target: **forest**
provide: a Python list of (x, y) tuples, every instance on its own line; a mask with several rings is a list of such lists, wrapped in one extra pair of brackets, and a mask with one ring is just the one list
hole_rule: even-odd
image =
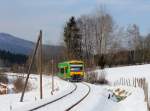
[(64, 42), (64, 46), (66, 47), (66, 51), (65, 55), (67, 59), (78, 59), (83, 60), (86, 64), (87, 67), (90, 67), (101, 66), (102, 69), (104, 66), (109, 67), (120, 65), (129, 65), (136, 64), (149, 63), (150, 61), (150, 34), (144, 35), (143, 36), (140, 32), (140, 27), (136, 24), (130, 24), (126, 27), (121, 26), (117, 24), (117, 23), (113, 18), (111, 14), (109, 13), (104, 9), (100, 9), (90, 14), (82, 15), (81, 16), (76, 18), (73, 15), (66, 23), (64, 29), (64, 34), (63, 38)]
[(0, 66), (10, 67), (14, 65), (15, 64), (21, 64), (19, 65), (24, 64), (25, 64), (28, 58), (26, 55), (20, 54), (11, 53), (11, 52), (3, 50), (0, 50)]

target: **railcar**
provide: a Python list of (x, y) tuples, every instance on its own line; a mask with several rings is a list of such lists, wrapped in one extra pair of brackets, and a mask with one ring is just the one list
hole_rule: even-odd
[(62, 62), (58, 64), (59, 71), (58, 76), (62, 78), (63, 79), (71, 81), (82, 81), (84, 77), (85, 72), (84, 71), (84, 65), (83, 61), (80, 61), (75, 60), (71, 61), (68, 61)]

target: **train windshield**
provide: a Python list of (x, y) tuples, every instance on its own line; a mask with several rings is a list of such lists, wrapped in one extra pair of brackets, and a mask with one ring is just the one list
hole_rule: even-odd
[(79, 72), (83, 71), (83, 65), (71, 65), (70, 68), (71, 72)]

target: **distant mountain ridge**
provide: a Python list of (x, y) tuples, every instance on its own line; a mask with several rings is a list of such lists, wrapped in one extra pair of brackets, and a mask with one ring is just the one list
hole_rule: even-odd
[[(35, 43), (27, 40), (22, 39), (18, 37), (16, 37), (12, 35), (5, 33), (0, 33), (0, 50), (3, 50), (8, 51), (12, 53), (23, 54), (27, 55), (31, 54), (35, 45)], [(59, 53), (62, 48), (62, 46), (45, 45), (44, 45), (44, 51), (46, 50), (51, 52), (51, 55), (55, 55)]]

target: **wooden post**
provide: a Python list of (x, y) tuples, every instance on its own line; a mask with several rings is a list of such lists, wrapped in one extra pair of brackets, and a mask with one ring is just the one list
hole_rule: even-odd
[(123, 85), (125, 85), (125, 78), (123, 78)]
[(36, 54), (39, 44), (40, 40), (40, 36), (39, 36), (37, 41), (36, 46), (34, 50), (34, 52), (32, 56), (31, 62), (28, 69), (27, 77), (25, 83), (24, 88), (22, 92), (21, 99), (20, 97), (20, 102), (23, 102), (23, 99), (25, 91), (28, 81), (31, 70), (34, 60)]
[(132, 84), (134, 88), (134, 76), (132, 79)]
[(140, 87), (140, 78), (137, 78), (137, 87)]
[(137, 87), (137, 79), (135, 77), (135, 87)]
[(54, 74), (53, 67), (54, 63), (53, 58), (52, 56), (52, 62), (51, 60), (52, 66), (52, 89), (51, 93), (53, 96), (54, 88)]
[(130, 87), (131, 85), (131, 83), (129, 78), (128, 77), (129, 85)]
[(39, 69), (40, 73), (40, 98), (41, 100), (43, 96), (42, 85), (42, 31), (40, 29), (40, 36), (39, 34), (40, 38), (39, 51), (39, 58), (40, 62), (39, 60), (40, 71)]
[(145, 90), (146, 94), (146, 100), (148, 104), (148, 83), (146, 81), (146, 92)]

